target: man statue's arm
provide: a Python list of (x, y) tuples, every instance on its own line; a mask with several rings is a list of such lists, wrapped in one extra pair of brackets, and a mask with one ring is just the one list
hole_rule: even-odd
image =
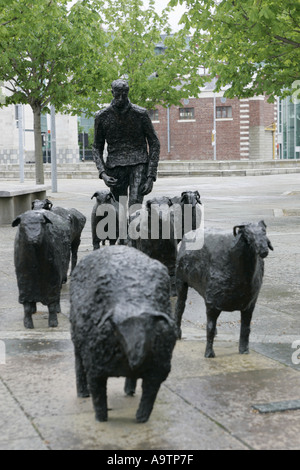
[(148, 143), (149, 149), (149, 160), (147, 177), (153, 179), (151, 180), (156, 181), (158, 165), (160, 154), (160, 143), (148, 113), (145, 113), (144, 120), (144, 130), (146, 138)]
[(117, 179), (111, 177), (106, 174), (105, 161), (104, 163), (103, 155), (105, 143), (105, 137), (100, 118), (99, 113), (95, 119), (94, 138), (93, 151), (92, 149), (93, 158), (99, 172), (99, 178), (103, 179), (103, 180), (108, 187), (112, 187), (117, 185)]
[(103, 157), (103, 154), (105, 142), (105, 138), (102, 126), (100, 120), (100, 115), (98, 114), (95, 119), (94, 126), (94, 142), (92, 151), (93, 159), (99, 172), (99, 176), (101, 179), (101, 174), (106, 171), (105, 170), (105, 165)]

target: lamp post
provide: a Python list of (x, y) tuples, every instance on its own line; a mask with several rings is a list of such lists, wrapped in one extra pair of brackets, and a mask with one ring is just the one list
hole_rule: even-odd
[(213, 124), (212, 139), (212, 143), (214, 150), (214, 161), (216, 161), (216, 95), (214, 91), (213, 106)]
[(20, 176), (20, 182), (24, 184), (24, 142), (23, 121), (23, 106), (22, 104), (18, 104), (18, 120), (19, 140), (19, 156)]
[(52, 104), (51, 107), (51, 170), (52, 188), (52, 192), (56, 193), (57, 191), (57, 166), (56, 145), (56, 134), (55, 113), (55, 108)]

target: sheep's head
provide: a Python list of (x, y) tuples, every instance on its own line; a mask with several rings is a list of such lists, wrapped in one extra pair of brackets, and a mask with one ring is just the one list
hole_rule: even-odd
[(37, 199), (32, 202), (32, 210), (39, 210), (43, 209), (47, 210), (51, 210), (53, 206), (52, 202), (48, 199), (41, 200)]
[(269, 249), (273, 251), (273, 247), (266, 233), (266, 223), (262, 220), (257, 223), (252, 223), (241, 225), (235, 226), (233, 229), (234, 236), (238, 235), (243, 236), (249, 245), (253, 247), (258, 255), (262, 258), (268, 257)]
[(20, 231), (22, 235), (27, 241), (30, 245), (39, 245), (42, 241), (44, 232), (44, 228), (46, 224), (52, 224), (51, 220), (47, 214), (47, 211), (43, 210), (32, 210), (24, 213), (14, 219), (11, 226), (15, 227), (20, 226)]
[(157, 197), (147, 200), (146, 205), (146, 209), (148, 212), (151, 211), (152, 207), (159, 206), (171, 207), (173, 204), (172, 200), (169, 197), (165, 196), (160, 196), (162, 197)]
[(106, 204), (111, 202), (112, 201), (116, 202), (114, 195), (109, 191), (111, 190), (98, 190), (100, 191), (96, 191), (91, 198), (92, 199), (95, 197), (97, 200), (98, 204)]
[(199, 192), (197, 190), (195, 191), (186, 191), (182, 192), (181, 197), (181, 204), (189, 204), (193, 206), (191, 207), (195, 207), (197, 203), (202, 205)]

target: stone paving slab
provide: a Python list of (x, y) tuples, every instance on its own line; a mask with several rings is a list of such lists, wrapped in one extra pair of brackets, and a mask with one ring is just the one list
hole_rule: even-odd
[(275, 400), (291, 400), (299, 396), (299, 373), (277, 362), (253, 351), (247, 356), (237, 355), (235, 343), (216, 342), (217, 358), (209, 360), (204, 358), (205, 341), (182, 340), (177, 343), (172, 362), (172, 370), (166, 382), (162, 385), (149, 422), (139, 426), (135, 421), (135, 414), (141, 394), (140, 383), (135, 398), (126, 397), (123, 392), (124, 378), (109, 379), (108, 390), (109, 419), (107, 423), (95, 422), (91, 399), (78, 399), (76, 395), (73, 351), (71, 341), (67, 339), (51, 341), (49, 334), (47, 339), (40, 340), (34, 339), (18, 340), (22, 345), (17, 355), (17, 345), (8, 341), (8, 360), (5, 366), (0, 366), (1, 385), (0, 392), (5, 398), (1, 415), (6, 417), (5, 425), (6, 433), (0, 437), (0, 449), (9, 440), (12, 447), (18, 447), (20, 438), (39, 440), (38, 448), (61, 449), (115, 449), (130, 450), (153, 449), (168, 450), (239, 449), (298, 449), (299, 437), (295, 431), (298, 427), (300, 412), (296, 411), (262, 416), (251, 408), (254, 403), (268, 403)]
[[(126, 397), (123, 392), (124, 378), (109, 379), (109, 419), (107, 423), (96, 423), (90, 398), (78, 399), (76, 395), (73, 346), (70, 338), (69, 323), (69, 281), (62, 289), (62, 312), (59, 316), (59, 326), (55, 330), (47, 327), (47, 309), (39, 304), (37, 314), (33, 316), (35, 330), (25, 330), (23, 326), (23, 309), (19, 302), (13, 263), (13, 249), (15, 230), (8, 225), (0, 228), (0, 339), (6, 346), (6, 364), (0, 364), (0, 449), (47, 449), (154, 450), (197, 450), (300, 449), (300, 410), (263, 414), (254, 410), (252, 405), (295, 400), (300, 400), (299, 374), (300, 365), (291, 363), (293, 341), (300, 339), (299, 298), (300, 234), (299, 218), (295, 215), (300, 208), (299, 178), (294, 175), (239, 178), (165, 178), (157, 181), (154, 195), (176, 195), (186, 189), (198, 189), (205, 204), (206, 225), (227, 228), (243, 221), (263, 218), (268, 226), (268, 233), (276, 250), (266, 259), (265, 279), (253, 320), (249, 356), (238, 355), (239, 313), (222, 312), (218, 324), (218, 333), (215, 343), (216, 359), (204, 359), (206, 310), (197, 292), (190, 290), (183, 322), (183, 339), (177, 342), (174, 352), (171, 373), (160, 389), (150, 420), (144, 424), (135, 423), (135, 414), (141, 394), (140, 383), (135, 398)], [(79, 259), (92, 251), (90, 218), (93, 202), (90, 198), (94, 191), (103, 187), (101, 181), (58, 181), (59, 192), (47, 196), (58, 206), (75, 207), (87, 216), (87, 223), (83, 233)]]

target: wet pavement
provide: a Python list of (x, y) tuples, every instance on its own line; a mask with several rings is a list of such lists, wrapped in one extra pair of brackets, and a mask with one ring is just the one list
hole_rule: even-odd
[[(238, 355), (238, 343), (240, 320), (238, 312), (220, 314), (218, 325), (218, 334), (215, 341), (216, 359), (205, 359), (205, 311), (203, 301), (195, 291), (190, 290), (183, 320), (183, 339), (177, 342), (173, 355), (171, 373), (160, 389), (150, 420), (144, 424), (136, 424), (135, 415), (141, 394), (140, 382), (135, 397), (126, 397), (123, 392), (124, 378), (113, 378), (108, 381), (109, 414), (107, 423), (96, 423), (90, 398), (78, 399), (76, 395), (73, 347), (69, 330), (69, 282), (63, 287), (58, 329), (49, 329), (47, 325), (47, 308), (38, 303), (38, 312), (33, 317), (35, 330), (25, 330), (23, 326), (23, 308), (17, 301), (18, 295), (13, 263), (13, 246), (16, 229), (9, 226), (0, 226), (0, 430), (0, 449), (69, 450), (82, 449), (117, 450), (239, 450), (300, 449), (300, 409), (280, 411), (283, 404), (300, 401), (300, 320), (299, 315), (300, 295), (299, 291), (300, 257), (300, 191), (298, 174), (274, 176), (159, 178), (151, 195), (178, 195), (185, 189), (199, 189), (204, 207), (205, 226), (230, 229), (235, 225), (248, 221), (264, 220), (274, 249), (265, 260), (265, 278), (253, 318), (249, 355)], [(75, 207), (86, 215), (88, 220), (82, 236), (79, 259), (92, 251), (90, 216), (93, 205), (91, 197), (95, 190), (104, 188), (103, 181), (83, 180), (58, 180), (58, 193), (48, 195), (54, 204), (66, 207)], [(261, 413), (254, 406), (276, 404), (273, 412)]]

